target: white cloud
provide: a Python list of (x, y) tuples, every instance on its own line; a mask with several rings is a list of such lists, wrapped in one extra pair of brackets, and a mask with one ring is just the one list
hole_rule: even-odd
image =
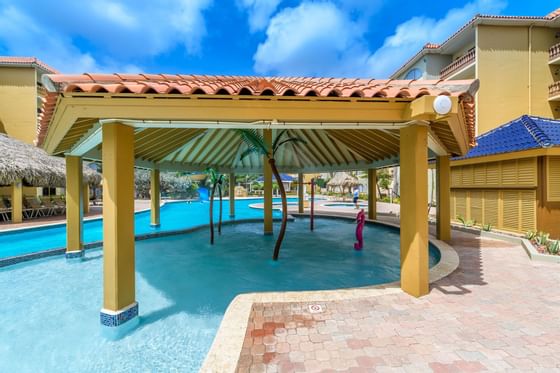
[[(105, 0), (82, 2), (71, 0), (58, 0), (56, 4), (46, 1), (34, 1), (13, 3), (7, 0), (0, 0), (0, 50), (10, 55), (29, 55), (36, 56), (64, 72), (105, 71), (136, 71), (140, 70), (132, 61), (138, 61), (168, 52), (179, 46), (183, 47), (188, 54), (194, 55), (199, 54), (202, 40), (206, 34), (204, 11), (211, 6), (213, 0), (160, 0), (156, 7), (151, 0)], [(94, 50), (95, 55), (79, 48)]]
[(281, 2), (281, 0), (237, 0), (238, 5), (248, 11), (249, 19), (248, 19), (251, 32), (255, 32), (264, 30), (268, 24), (269, 20), (272, 15), (276, 10), (278, 6)]
[(364, 34), (364, 28), (350, 18), (348, 14), (344, 12), (334, 4), (329, 2), (305, 2), (294, 8), (287, 8), (282, 11), (272, 18), (266, 32), (267, 37), (265, 41), (259, 45), (254, 56), (255, 63), (254, 68), (259, 73), (265, 74), (269, 73), (285, 75), (325, 75), (334, 73), (345, 74), (351, 74), (356, 60), (360, 61), (363, 65), (368, 56), (366, 46), (362, 38), (355, 36)]
[[(266, 31), (266, 40), (259, 45), (254, 56), (254, 70), (262, 74), (299, 75), (328, 75), (385, 78), (389, 75), (427, 42), (441, 42), (478, 13), (498, 13), (505, 8), (505, 2), (500, 0), (477, 0), (466, 4), (461, 8), (452, 9), (442, 18), (438, 20), (426, 17), (414, 17), (399, 25), (394, 34), (386, 38), (382, 46), (376, 51), (370, 51), (365, 37), (367, 30), (367, 18), (356, 16), (364, 13), (355, 8), (359, 5), (355, 0), (349, 3), (341, 2), (313, 2), (307, 1), (294, 8), (286, 8), (272, 18)], [(371, 14), (379, 7), (370, 7), (367, 11)]]
[(505, 1), (487, 0), (480, 0), (468, 3), (464, 7), (452, 9), (441, 19), (437, 20), (432, 18), (422, 17), (414, 17), (403, 23), (398, 26), (394, 34), (385, 39), (384, 44), (368, 59), (371, 75), (378, 77), (386, 77), (392, 73), (422, 47), (426, 42), (442, 42), (459, 28), (467, 22), (477, 13), (491, 13), (495, 14), (500, 12), (504, 9), (506, 5)]

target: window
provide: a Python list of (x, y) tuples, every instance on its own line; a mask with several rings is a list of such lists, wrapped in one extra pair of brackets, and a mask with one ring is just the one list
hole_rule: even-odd
[(422, 78), (423, 74), (423, 72), (418, 68), (414, 68), (409, 71), (408, 72), (405, 77), (405, 80), (409, 80), (418, 79)]

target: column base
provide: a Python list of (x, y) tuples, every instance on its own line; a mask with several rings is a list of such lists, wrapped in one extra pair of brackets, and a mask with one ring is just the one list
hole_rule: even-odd
[(274, 234), (273, 232), (264, 232), (265, 237), (266, 236), (270, 236)]
[(65, 256), (68, 261), (80, 261), (84, 256), (84, 250), (82, 249), (83, 250), (67, 251), (65, 254)]
[(152, 224), (151, 222), (150, 227), (153, 228), (157, 228), (161, 226), (161, 224), (157, 223), (159, 224)]
[(235, 214), (233, 215), (229, 215), (229, 218), (235, 218)]
[(135, 328), (139, 323), (139, 307), (137, 302), (136, 302), (118, 311), (114, 311), (106, 309), (102, 309), (100, 312), (100, 323), (104, 328), (103, 334), (110, 338), (117, 338), (123, 335)]

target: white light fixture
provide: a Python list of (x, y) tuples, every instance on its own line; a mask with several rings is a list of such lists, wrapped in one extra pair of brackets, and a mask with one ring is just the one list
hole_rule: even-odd
[(448, 114), (451, 110), (452, 106), (452, 102), (450, 98), (445, 95), (441, 95), (436, 97), (433, 103), (433, 107), (436, 113), (441, 115), (445, 115)]

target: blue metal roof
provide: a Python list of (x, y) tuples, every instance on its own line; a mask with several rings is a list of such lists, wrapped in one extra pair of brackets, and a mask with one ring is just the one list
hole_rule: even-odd
[(466, 159), (504, 153), (514, 152), (533, 149), (546, 148), (554, 146), (560, 146), (560, 120), (556, 120), (532, 116), (524, 115), (516, 119), (484, 134), (476, 138), (477, 145), (469, 150), (465, 156), (453, 158), (455, 160)]
[[(282, 173), (280, 174), (282, 182), (292, 182), (296, 179), (295, 178), (289, 175)], [(264, 178), (265, 177), (261, 176), (256, 180), (259, 182), (264, 182)], [(275, 181), (274, 179), (273, 181)]]

